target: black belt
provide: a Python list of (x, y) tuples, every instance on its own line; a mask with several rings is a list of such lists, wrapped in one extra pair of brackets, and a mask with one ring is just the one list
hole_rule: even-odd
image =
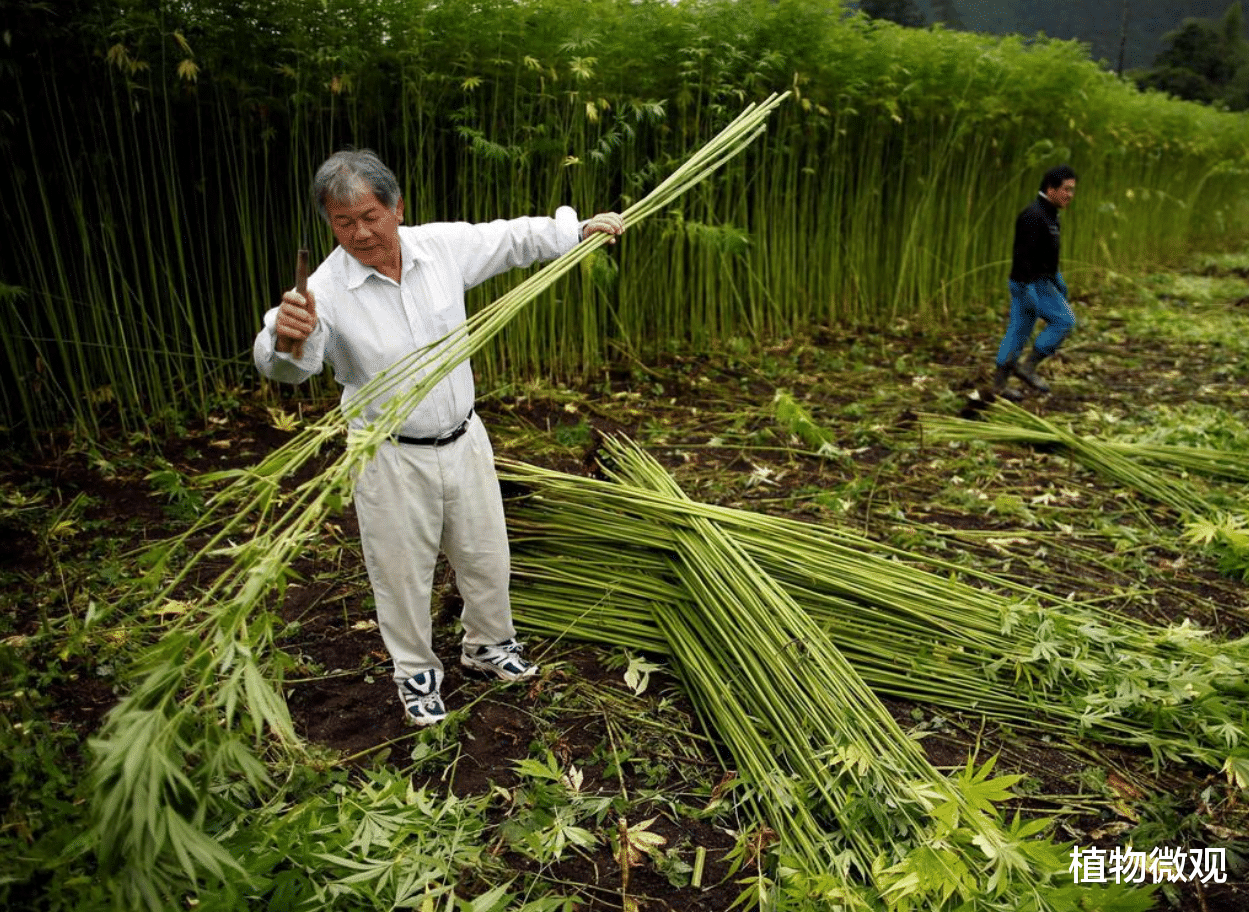
[(468, 414), (462, 423), (453, 430), (443, 436), (428, 438), (419, 438), (400, 435), (396, 435), (392, 438), (399, 443), (409, 445), (440, 447), (451, 443), (458, 439), (466, 433), (469, 423), (474, 415), (471, 408)]

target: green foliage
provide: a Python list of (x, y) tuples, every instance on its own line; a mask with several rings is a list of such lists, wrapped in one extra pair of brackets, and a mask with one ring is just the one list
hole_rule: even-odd
[(1189, 542), (1204, 545), (1213, 549), (1217, 557), (1220, 571), (1230, 576), (1249, 581), (1249, 522), (1244, 515), (1224, 515), (1195, 520), (1186, 526), (1184, 539)]
[[(412, 786), (410, 771), (385, 766), (350, 775), (313, 749), (295, 763), (271, 753), (264, 764), (240, 738), (213, 721), (200, 728), (191, 716), (207, 714), (191, 705), (174, 727), (159, 708), (117, 714), (106, 729), (121, 740), (95, 742), (98, 759), (94, 777), (83, 771), (80, 735), (51, 719), (43, 688), (55, 686), (68, 672), (62, 664), (37, 672), (34, 641), (0, 643), (0, 667), (5, 683), (0, 692), (0, 783), (13, 801), (4, 805), (0, 845), (9, 861), (0, 883), (0, 900), (7, 908), (99, 912), (121, 908), (166, 910), (187, 904), (216, 912), (244, 909), (325, 910), (413, 907), (429, 902), (459, 912), (502, 910), (537, 912), (565, 908), (564, 898), (544, 890), (512, 891), (487, 843), (489, 795), (463, 799)], [(254, 800), (264, 785), (265, 801)]]
[(831, 455), (840, 452), (835, 437), (815, 423), (805, 409), (795, 401), (791, 394), (785, 390), (777, 390), (773, 402), (778, 423), (801, 442), (808, 449), (821, 455)]
[[(54, 685), (64, 666), (53, 662), (41, 675), (35, 641), (12, 638), (0, 644), (0, 764), (0, 793), (7, 797), (0, 804), (0, 851), (8, 861), (0, 882), (0, 904), (7, 908), (20, 908), (43, 892), (41, 883), (49, 879), (56, 881), (64, 865), (63, 855), (84, 826), (82, 775), (77, 755), (78, 735), (70, 727), (52, 722), (46, 689)], [(52, 896), (74, 896), (86, 887), (85, 878), (74, 878), (76, 884), (52, 884), (46, 893)]]
[(560, 860), (565, 851), (591, 847), (597, 844), (601, 837), (592, 830), (580, 825), (590, 819), (599, 824), (611, 806), (611, 798), (582, 793), (583, 774), (575, 765), (563, 770), (549, 751), (543, 761), (528, 757), (516, 764), (517, 772), (528, 780), (528, 784), (511, 795), (507, 821), (503, 825), (501, 835), (514, 848), (542, 864), (549, 864)]
[[(407, 774), (386, 767), (367, 771), (361, 781), (352, 781), (341, 771), (319, 776), (307, 769), (297, 773), (275, 799), (231, 821), (217, 821), (222, 850), (245, 865), (239, 875), (192, 893), (197, 908), (225, 912), (242, 908), (302, 910), (417, 907), (436, 902), (439, 908), (466, 910), (509, 908), (519, 898), (503, 883), (490, 890), (485, 886), (500, 870), (484, 841), (487, 797), (460, 799), (413, 787)], [(553, 908), (549, 903), (519, 908)]]
[[(1232, 241), (1249, 223), (1241, 177), (1247, 129), (1240, 120), (1134, 89), (1100, 69), (1073, 43), (902, 28), (840, 13), (820, 0), (690, 3), (535, 0), (473, 4), (340, 0), (311, 16), (305, 4), (251, 0), (230, 5), (77, 4), (71, 20), (23, 4), (12, 33), (25, 51), (10, 60), (16, 91), (5, 97), (0, 140), (14, 161), (0, 199), (17, 241), (0, 251), (0, 308), (16, 331), (5, 335), (0, 423), (28, 428), (69, 419), (91, 432), (113, 421), (145, 432), (253, 377), (245, 353), (264, 309), (290, 284), (294, 251), (305, 237), (317, 257), (332, 243), (305, 203), (308, 176), (330, 150), (347, 143), (375, 148), (396, 168), (412, 219), (482, 219), (549, 211), (564, 201), (584, 211), (628, 207), (747, 102), (792, 89), (796, 102), (777, 117), (762, 143), (676, 210), (667, 225), (644, 226), (507, 331), (476, 360), (483, 375), (584, 377), (623, 351), (640, 358), (684, 340), (704, 347), (732, 337), (766, 338), (817, 324), (881, 324), (901, 314), (927, 320), (999, 297), (1008, 254), (1000, 240), (1045, 166), (1070, 158), (1092, 203), (1075, 205), (1064, 241), (1074, 289), (1087, 266), (1121, 266), (1175, 256), (1194, 240)], [(506, 279), (475, 292), (474, 307), (499, 295)]]
[(554, 430), (554, 438), (561, 446), (575, 450), (581, 450), (587, 447), (592, 439), (592, 427), (583, 419), (574, 425), (558, 425)]
[[(142, 645), (122, 679), (128, 688), (92, 742), (91, 826), (84, 838), (99, 848), (100, 864), (129, 906), (160, 910), (171, 895), (202, 881), (214, 884), (239, 879), (248, 890), (257, 887), (246, 859), (235, 856), (220, 831), (278, 790), (275, 767), (308, 761), (308, 748), (296, 734), (282, 691), (283, 674), (293, 661), (275, 645), (283, 624), (271, 606), (281, 602), (295, 556), (340, 506), (361, 464), (383, 445), (413, 407), (457, 365), (490, 340), (535, 297), (603, 245), (603, 236), (595, 236), (473, 317), (434, 349), (416, 352), (366, 385), (352, 403), (302, 432), (251, 469), (211, 473), (200, 480), (207, 484), (227, 482), (183, 532), (146, 550), (143, 577), (136, 582), (146, 615), (170, 618), (158, 641)], [(752, 142), (783, 95), (752, 106), (681, 164), (661, 186), (622, 214), (626, 224), (636, 224), (698, 184)], [(565, 848), (592, 844), (594, 837), (576, 824), (574, 808), (565, 802), (553, 810), (539, 802), (532, 813), (549, 814), (522, 842), (537, 858), (557, 860)], [(397, 382), (409, 382), (400, 395), (390, 395), (378, 421), (349, 437), (347, 449), (316, 476), (284, 494), (280, 485), (343, 433), (350, 417)], [(414, 889), (425, 890), (431, 875), (413, 880), (386, 862), (359, 861), (359, 878), (380, 877), (406, 901)], [(223, 557), (228, 563), (212, 581), (196, 587), (195, 600), (169, 611), (171, 601), (194, 570)], [(174, 494), (184, 489), (179, 475), (163, 466), (146, 479)], [(199, 549), (178, 566), (174, 557), (190, 541)]]
[[(990, 719), (1010, 720), (1026, 741), (1028, 731), (1054, 732), (1055, 740), (1076, 737), (1089, 749), (1102, 740), (1156, 751), (1159, 763), (1203, 763), (1228, 777), (1227, 799), (1235, 803), (1249, 779), (1249, 757), (1244, 750), (1244, 642), (1225, 643), (1191, 626), (1151, 630), (1114, 612), (1150, 610), (1139, 589), (1102, 587), (1098, 569), (1080, 584), (1092, 591), (1113, 592), (1102, 606), (1026, 593), (1000, 576), (974, 575), (972, 586), (962, 582), (975, 562), (974, 550), (932, 527), (909, 525), (916, 548), (945, 547), (950, 565), (802, 524), (781, 523), (753, 512), (715, 510), (715, 522), (727, 527), (758, 564), (808, 610), (874, 692), (911, 697), (968, 711), (970, 705)], [(64, 617), (48, 618), (55, 636), (41, 652), (49, 656), (67, 649), (72, 664), (62, 659), (38, 670), (39, 689), (63, 679), (88, 652), (121, 669), (132, 667), (133, 651), (119, 657), (109, 652), (114, 637), (128, 636), (145, 643), (154, 625), (172, 629), (167, 652), (141, 652), (137, 674), (168, 660), (189, 661), (191, 676), (165, 688), (202, 707), (203, 720), (237, 728), (236, 745), (223, 748), (209, 738), (198, 741), (194, 761), (179, 769), (169, 756), (161, 756), (155, 772), (168, 780), (171, 805), (157, 809), (156, 819), (176, 830), (180, 821), (164, 817), (171, 809), (195, 823), (229, 850), (242, 867), (217, 898), (215, 877), (202, 873), (195, 886), (181, 869), (176, 848), (164, 852), (159, 860), (158, 901), (173, 909), (197, 902), (229, 908), (263, 908), (308, 901), (332, 908), (370, 908), (390, 904), (412, 870), (384, 864), (394, 846), (409, 847), (411, 840), (390, 843), (369, 824), (361, 831), (359, 808), (377, 815), (384, 831), (397, 814), (414, 827), (422, 820), (419, 812), (400, 813), (396, 801), (401, 789), (380, 788), (371, 773), (347, 776), (333, 770), (334, 760), (314, 751), (294, 755), (270, 739), (256, 745), (248, 736), (257, 725), (249, 702), (232, 717), (213, 701), (214, 686), (200, 691), (194, 683), (199, 661), (190, 651), (211, 627), (193, 626), (210, 611), (215, 623), (230, 619), (219, 589), (204, 602), (152, 603), (152, 613), (129, 615), (117, 608), (107, 611), (113, 629)], [(501, 849), (518, 851), (540, 882), (559, 877), (560, 865), (584, 851), (601, 860), (610, 847), (618, 857), (636, 858), (676, 884), (688, 876), (689, 849), (652, 841), (656, 827), (646, 825), (657, 812), (676, 820), (697, 816), (737, 830), (745, 841), (759, 834), (733, 826), (734, 806), (753, 815), (762, 807), (753, 780), (739, 783), (725, 794), (700, 780), (688, 791), (700, 801), (673, 791), (666, 770), (686, 770), (699, 777), (717, 768), (706, 760), (710, 742), (695, 736), (672, 734), (688, 728), (688, 721), (663, 712), (663, 703), (637, 699), (617, 686), (582, 688), (560, 687), (548, 690), (533, 710), (540, 729), (529, 759), (517, 769), (519, 784), (492, 790), (489, 803), (470, 799), (466, 807), (444, 813), (432, 791), (432, 827), (438, 828), (461, 812), (464, 824), (458, 848), (467, 859), (485, 842), (488, 866)], [(669, 647), (656, 636), (653, 604), (664, 606), (687, 618), (699, 611), (682, 589), (671, 586), (673, 535), (666, 526), (618, 528), (622, 515), (644, 501), (637, 490), (627, 491), (623, 510), (591, 488), (588, 502), (608, 515), (598, 552), (589, 547), (594, 524), (574, 520), (559, 536), (543, 528), (516, 550), (521, 618), (552, 624), (551, 635), (619, 638), (630, 646), (606, 664), (636, 690), (650, 677), (644, 696), (663, 690), (657, 666), (677, 670), (671, 658), (655, 659)], [(93, 796), (75, 790), (77, 782), (90, 783), (78, 757), (68, 755), (76, 745), (62, 724), (39, 719), (48, 702), (0, 691), (0, 706), (17, 716), (33, 718), (28, 730), (45, 739), (46, 750), (35, 758), (68, 772), (43, 790), (30, 788), (30, 802), (14, 803), (17, 825), (7, 832), (13, 880), (0, 885), (0, 902), (19, 908), (33, 895), (48, 909), (137, 908), (142, 900), (124, 892), (133, 870), (101, 868), (91, 848), (99, 840), (96, 834), (73, 842), (92, 823), (85, 816)], [(1021, 509), (1031, 513), (1040, 528), (1025, 532), (1038, 552), (1062, 540), (1065, 559), (1080, 561), (1089, 535), (1100, 530), (1121, 540), (1134, 568), (1147, 566), (1153, 575), (1158, 535), (1112, 510), (1096, 520), (1079, 514), (1099, 511), (1072, 505), (1064, 486), (1090, 491), (1078, 472), (1044, 456), (1040, 465), (1066, 478), (1035, 496), (1036, 487), (1002, 487), (1023, 460), (1006, 448), (979, 441), (972, 447), (926, 446), (911, 460), (873, 475), (842, 475), (856, 467), (812, 461), (786, 451), (784, 467), (802, 465), (839, 484), (829, 490), (853, 498), (886, 500), (896, 496), (885, 489), (914, 468), (942, 475), (950, 470), (986, 491), (994, 509), (994, 523)], [(832, 363), (855, 375), (870, 393), (849, 407), (824, 411), (829, 431), (847, 437), (868, 436), (897, 455), (911, 447), (909, 429), (867, 428), (880, 422), (882, 397), (874, 382), (904, 360), (888, 343), (836, 346), (828, 354), (799, 342), (787, 355), (774, 348), (754, 356), (744, 341), (725, 359), (732, 386), (743, 398), (717, 411), (714, 419), (735, 452), (754, 424), (770, 426), (772, 404), (749, 387), (812, 389), (812, 381), (798, 376), (799, 371), (817, 373)], [(1024, 860), (1052, 859), (1052, 854), (1025, 833), (1031, 821), (999, 820), (1001, 836), (976, 842), (976, 835), (944, 821), (962, 822), (961, 802), (986, 814), (995, 796), (1020, 785), (995, 779), (997, 768), (975, 762), (947, 777), (963, 795), (958, 802), (942, 804), (933, 824), (945, 844), (928, 846), (872, 871), (904, 905), (927, 910), (950, 904), (946, 901), (989, 880), (966, 874), (993, 852), (1006, 870)], [(737, 873), (747, 903), (761, 896), (771, 905), (809, 912), (831, 901), (846, 884), (841, 872), (808, 871), (799, 863), (791, 842), (780, 846), (761, 838), (761, 845), (741, 848), (751, 865)], [(1087, 423), (1124, 432), (1116, 438), (1157, 430), (1159, 441), (1239, 447), (1241, 427), (1235, 413), (1193, 407), (1194, 427), (1185, 430), (1179, 412), (1156, 405), (1119, 420), (1109, 413), (1084, 416)], [(461, 873), (456, 892), (439, 892), (452, 877), (428, 882), (415, 900), (455, 910), (560, 906), (573, 902), (554, 896), (537, 899), (533, 887), (501, 883), (509, 875), (487, 866), (480, 881), (473, 876), (475, 861)], [(90, 534), (95, 522), (89, 513), (105, 501), (66, 499), (52, 511), (32, 494), (4, 488), (0, 518), (38, 529), (68, 523), (54, 551), (64, 556)], [(582, 706), (608, 721), (609, 734), (585, 757), (565, 755), (555, 723), (560, 706)], [(1159, 805), (1142, 809), (1140, 838), (1166, 840), (1168, 831), (1181, 836), (1211, 820), (1205, 810)], [(702, 354), (638, 372), (637, 383), (647, 390), (659, 384), (671, 390), (715, 371), (714, 362)], [(467, 730), (454, 725), (446, 731), (420, 733), (409, 756), (418, 765), (397, 772), (400, 777), (414, 769), (431, 770), (445, 765)], [(701, 462), (708, 476), (725, 474), (703, 450), (683, 443), (692, 430), (669, 423), (664, 453), (673, 455), (674, 472), (685, 473)], [(283, 660), (268, 647), (265, 636), (239, 639), (215, 638), (212, 644), (228, 665), (236, 660), (237, 642), (255, 650), (265, 677), (281, 682)], [(243, 750), (259, 758), (274, 784), (253, 790), (244, 775), (217, 761), (202, 762), (201, 756)], [(1047, 900), (1081, 901), (1093, 908), (1142, 908), (1142, 898), (1104, 897), (1084, 884), (1077, 892), (1053, 883), (1045, 892)], [(298, 869), (267, 857), (268, 846), (297, 844), (316, 850), (327, 842), (343, 847), (332, 855), (364, 866), (354, 867), (300, 854)], [(794, 637), (769, 654), (769, 672), (793, 659), (798, 664), (821, 661), (822, 655), (802, 637)], [(865, 752), (841, 746), (821, 758), (826, 779), (844, 766), (855, 775), (866, 762)], [(303, 493), (284, 490), (270, 464), (235, 474), (249, 476), (262, 489), (273, 483), (279, 503), (296, 504)], [(239, 525), (216, 546), (233, 547), (271, 524), (241, 507)], [(866, 803), (846, 802), (845, 814), (868, 833), (888, 831)], [(109, 452), (106, 461), (138, 482), (156, 464)], [(179, 776), (209, 783), (210, 799), (197, 808), (177, 788)], [(614, 400), (626, 414), (612, 416), (623, 422), (654, 406), (645, 397), (633, 392)], [(574, 405), (582, 413), (600, 408), (592, 395), (563, 389), (550, 400)], [(40, 661), (29, 637), (13, 637), (3, 645), (22, 650), (20, 661), (29, 668)], [(818, 793), (782, 785), (775, 788), (786, 809)], [(613, 792), (609, 784), (620, 770), (630, 771), (632, 796)], [(654, 753), (645, 739), (659, 732), (682, 747)], [(229, 552), (254, 560), (275, 543), (269, 538), (257, 548)], [(872, 797), (881, 793), (870, 765), (861, 774)], [(533, 559), (534, 544), (551, 547), (550, 560), (539, 566)], [(178, 839), (194, 865), (199, 848), (178, 830)], [(535, 594), (549, 589), (556, 608), (535, 607)], [(896, 392), (897, 402), (913, 403), (913, 389), (904, 381)], [(353, 854), (357, 831), (367, 836), (370, 853)], [(189, 718), (181, 730), (199, 740), (200, 719)], [(275, 461), (294, 471), (296, 460), (289, 451), (275, 454)], [(199, 780), (196, 766), (216, 764), (215, 778)], [(1004, 908), (1022, 907), (1012, 889), (997, 903)], [(742, 447), (743, 457), (766, 468), (761, 452)], [(289, 832), (282, 832), (281, 818), (294, 813), (301, 822)], [(39, 770), (34, 764), (16, 781), (29, 788)], [(125, 673), (115, 680), (122, 693), (140, 678)], [(238, 695), (237, 682), (228, 674), (213, 681)], [(263, 562), (256, 576), (280, 585), (280, 578), (266, 576), (275, 565)], [(1142, 571), (1142, 588), (1169, 584)], [(952, 727), (935, 719), (922, 729), (950, 733)], [(800, 509), (806, 494), (819, 490), (816, 478), (801, 498), (783, 509)], [(148, 760), (137, 750), (127, 760), (139, 771)], [(501, 817), (510, 821), (506, 842), (494, 825)], [(307, 537), (325, 535), (316, 521), (300, 533)], [(164, 581), (179, 565), (171, 559), (157, 575)], [(264, 625), (268, 612), (256, 609), (248, 622)], [(1022, 566), (1021, 548), (1009, 547), (1014, 567)], [(1056, 518), (1069, 531), (1046, 536)], [(1028, 789), (1028, 806), (1049, 800)], [(322, 800), (315, 814), (303, 812), (314, 796)], [(815, 394), (801, 398), (803, 402), (837, 402)], [(25, 742), (7, 739), (2, 747), (19, 751)], [(1046, 586), (1066, 585), (1064, 577), (1046, 577)], [(161, 739), (152, 739), (153, 752), (165, 755)], [(816, 822), (827, 827), (834, 815), (824, 812)], [(701, 416), (692, 425), (700, 436), (706, 429)], [(32, 689), (18, 678), (14, 686), (29, 695)], [(757, 711), (751, 706), (732, 716), (739, 719)], [(276, 632), (278, 643), (286, 643), (290, 630)], [(652, 661), (637, 658), (641, 643)], [(639, 794), (654, 805), (638, 809)], [(350, 834), (332, 829), (339, 818)], [(724, 674), (708, 686), (723, 689)], [(712, 509), (703, 505), (686, 505), (698, 512)], [(608, 783), (595, 792), (587, 782)], [(1108, 503), (1114, 498), (1114, 487), (1104, 492)], [(757, 396), (750, 409), (739, 403)], [(712, 493), (737, 498), (719, 487)], [(321, 505), (305, 505), (320, 516)], [(923, 564), (929, 574), (911, 572)], [(662, 793), (650, 796), (646, 783)], [(454, 862), (435, 864), (443, 872)], [(23, 827), (37, 834), (32, 842)], [(90, 456), (96, 466), (104, 456)]]
[(187, 479), (174, 467), (161, 459), (161, 464), (146, 475), (153, 487), (168, 499), (170, 512), (176, 519), (192, 519), (203, 510), (204, 505), (202, 496), (187, 484)]
[[(1132, 443), (1168, 445), (1189, 448), (1196, 452), (1224, 451), (1228, 456), (1249, 452), (1249, 422), (1245, 413), (1202, 402), (1189, 402), (1180, 407), (1163, 404), (1149, 405), (1123, 418), (1102, 416), (1106, 424), (1104, 432), (1108, 438)], [(1212, 474), (1223, 474), (1215, 470)]]
[(1187, 18), (1180, 27), (1166, 36), (1167, 46), (1155, 59), (1153, 68), (1138, 75), (1137, 80), (1142, 86), (1166, 92), (1179, 98), (1221, 106), (1233, 111), (1249, 109), (1249, 44), (1246, 40), (1242, 0), (1233, 0), (1220, 21)]

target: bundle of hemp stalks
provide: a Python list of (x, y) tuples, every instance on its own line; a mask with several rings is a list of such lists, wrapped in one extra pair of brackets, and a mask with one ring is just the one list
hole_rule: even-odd
[(1178, 513), (1185, 527), (1183, 542), (1207, 546), (1216, 557), (1221, 573), (1249, 581), (1249, 520), (1244, 493), (1218, 496), (1205, 496), (1183, 476), (1196, 475), (1236, 482), (1249, 481), (1249, 455), (1242, 451), (1141, 442), (1114, 441), (1073, 433), (1006, 401), (998, 399), (985, 413), (983, 422), (933, 415), (923, 416), (924, 432), (934, 439), (1020, 443), (1056, 447), (1111, 482), (1128, 487), (1141, 496), (1166, 505)]
[[(825, 629), (767, 569), (758, 541), (747, 543), (749, 522), (725, 521), (730, 513), (689, 500), (660, 465), (632, 444), (609, 440), (610, 480), (582, 479), (514, 464), (501, 466), (504, 480), (522, 483), (531, 493), (510, 508), (514, 549), (514, 602), (520, 623), (536, 631), (666, 652), (705, 724), (726, 753), (722, 760), (741, 774), (753, 812), (778, 834), (784, 875), (777, 880), (780, 896), (803, 895), (816, 908), (911, 908), (928, 910), (1014, 908), (1057, 909), (1072, 901), (1064, 851), (1040, 835), (1049, 821), (1002, 823), (992, 803), (1006, 798), (1018, 776), (989, 779), (992, 763), (948, 779), (931, 766), (916, 741), (904, 732)], [(1114, 891), (1103, 908), (1147, 908), (1139, 893)], [(790, 542), (763, 518), (756, 535), (782, 551)], [(857, 574), (871, 574), (874, 563), (860, 563)]]
[(1201, 495), (1181, 478), (1141, 465), (1146, 463), (1181, 472), (1242, 482), (1249, 481), (1249, 455), (1236, 451), (1158, 443), (1115, 441), (1072, 432), (1005, 400), (998, 399), (975, 420), (939, 415), (924, 415), (921, 420), (925, 436), (934, 440), (973, 440), (1001, 443), (1018, 443), (1058, 447), (1084, 466), (1151, 499), (1166, 504), (1182, 514), (1206, 515), (1214, 511)]
[[(514, 600), (520, 624), (543, 636), (583, 640), (659, 654), (674, 651), (653, 606), (668, 606), (686, 616), (698, 598), (698, 582), (673, 570), (684, 564), (677, 548), (694, 529), (706, 547), (729, 547), (749, 560), (771, 592), (774, 587), (833, 645), (873, 692), (1041, 729), (1064, 737), (1082, 737), (1149, 750), (1157, 762), (1194, 763), (1224, 770), (1242, 786), (1249, 786), (1245, 668), (1249, 658), (1249, 637), (1222, 643), (1189, 623), (1160, 628), (1111, 613), (1099, 604), (1061, 599), (980, 573), (973, 585), (954, 578), (966, 569), (929, 559), (927, 570), (914, 565), (922, 559), (833, 528), (692, 501), (655, 480), (663, 468), (635, 447), (611, 440), (606, 444), (616, 468), (610, 481), (573, 476), (516, 463), (500, 463), (500, 476), (529, 492), (509, 503), (508, 518), (513, 545)], [(784, 641), (786, 654), (805, 655), (809, 638), (792, 635)]]

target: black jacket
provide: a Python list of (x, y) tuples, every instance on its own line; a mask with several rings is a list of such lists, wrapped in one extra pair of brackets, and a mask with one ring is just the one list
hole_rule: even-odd
[(1021, 212), (1016, 221), (1010, 280), (1026, 284), (1041, 278), (1054, 278), (1058, 272), (1060, 242), (1059, 237), (1060, 228), (1057, 207), (1039, 193), (1037, 198)]

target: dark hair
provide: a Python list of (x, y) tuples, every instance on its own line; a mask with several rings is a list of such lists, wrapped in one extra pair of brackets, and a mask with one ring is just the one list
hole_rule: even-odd
[(1069, 165), (1063, 164), (1050, 169), (1043, 175), (1040, 186), (1040, 191), (1044, 192), (1052, 188), (1061, 187), (1066, 180), (1073, 180), (1077, 179), (1077, 175)]
[(323, 220), (329, 221), (326, 205), (327, 199), (342, 202), (352, 202), (369, 193), (374, 193), (382, 204), (393, 211), (400, 197), (400, 189), (394, 173), (369, 149), (348, 149), (334, 153), (318, 169), (312, 185), (312, 194), (315, 205)]

